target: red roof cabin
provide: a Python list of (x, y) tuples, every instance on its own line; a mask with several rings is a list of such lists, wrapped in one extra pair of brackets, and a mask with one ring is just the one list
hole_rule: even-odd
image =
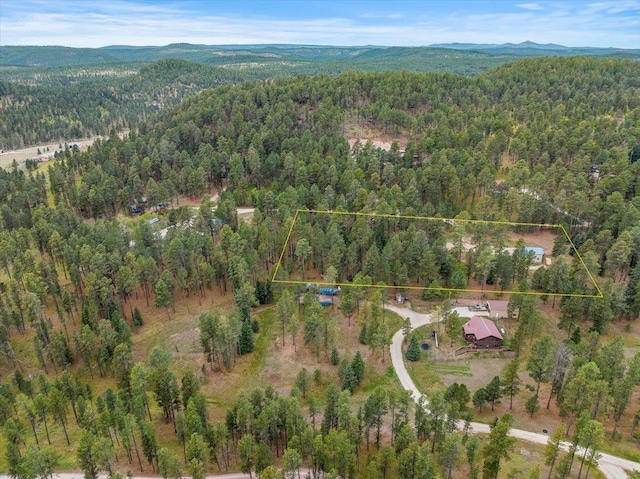
[(473, 316), (468, 322), (463, 325), (463, 335), (466, 340), (472, 343), (478, 348), (493, 348), (501, 346), (503, 338), (501, 334), (493, 322), (489, 319), (478, 316)]

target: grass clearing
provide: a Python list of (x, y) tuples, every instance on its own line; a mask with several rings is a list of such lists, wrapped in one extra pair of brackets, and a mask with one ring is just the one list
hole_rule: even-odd
[(406, 361), (405, 363), (410, 376), (414, 383), (423, 394), (428, 394), (437, 389), (442, 388), (443, 384), (438, 375), (433, 369), (431, 360), (426, 359), (422, 359), (415, 362)]
[(467, 364), (438, 363), (434, 363), (432, 366), (435, 373), (468, 377), (473, 377), (470, 366)]

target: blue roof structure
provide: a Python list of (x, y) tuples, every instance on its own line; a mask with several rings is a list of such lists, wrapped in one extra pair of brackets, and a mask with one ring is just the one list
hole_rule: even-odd
[(544, 249), (540, 247), (526, 247), (524, 248), (526, 253), (532, 252), (536, 255), (544, 255)]

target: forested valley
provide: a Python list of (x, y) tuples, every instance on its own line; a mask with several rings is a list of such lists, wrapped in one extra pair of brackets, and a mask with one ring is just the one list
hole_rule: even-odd
[[(519, 60), (471, 77), (448, 73), (362, 72), (252, 80), (205, 89), (194, 96), (176, 95), (176, 106), (149, 115), (122, 138), (116, 130), (128, 125), (129, 102), (109, 116), (69, 86), (67, 100), (88, 109), (111, 134), (85, 150), (66, 147), (44, 166), (0, 170), (0, 349), (2, 356), (0, 468), (16, 478), (47, 477), (52, 470), (81, 468), (87, 478), (144, 473), (170, 478), (238, 470), (274, 478), (309, 473), (314, 477), (385, 478), (492, 477), (575, 477), (596, 472), (598, 451), (605, 450), (638, 461), (640, 373), (640, 66), (636, 60), (561, 57)], [(438, 316), (450, 308), (452, 299), (477, 298), (463, 290), (480, 285), (485, 296), (505, 299), (519, 312), (507, 338), (509, 362), (486, 387), (474, 389), (458, 382), (420, 384), (430, 402), (416, 405), (395, 379), (387, 354), (390, 337), (405, 321), (384, 308), (397, 291)], [(505, 466), (508, 456), (518, 456), (507, 430), (523, 416), (552, 416), (558, 425), (539, 461)], [(514, 238), (544, 230), (561, 223), (571, 239), (553, 238), (552, 264), (529, 274), (531, 259)], [(287, 286), (288, 281), (343, 284), (338, 304), (323, 308), (305, 286)], [(49, 102), (45, 89), (1, 83), (4, 109), (23, 94), (35, 104)], [(492, 424), (490, 436), (470, 435), (464, 426), (475, 418)], [(39, 132), (30, 139), (4, 117), (3, 131), (17, 131), (10, 143), (43, 139)], [(206, 68), (168, 59), (180, 75)], [(392, 144), (385, 150), (366, 139), (383, 138)], [(572, 453), (559, 452), (559, 439), (572, 443)], [(127, 91), (126, 79), (114, 85), (114, 96)], [(463, 253), (464, 239), (472, 238), (477, 247)], [(514, 223), (509, 231), (482, 221)], [(415, 222), (412, 217), (442, 218), (448, 221)]]
[(291, 45), (215, 46), (183, 44), (174, 44), (161, 47), (143, 47), (69, 48), (54, 46), (0, 46), (0, 94), (2, 113), (0, 120), (0, 150), (6, 151), (46, 142), (63, 142), (109, 134), (113, 128), (118, 132), (136, 128), (138, 123), (157, 111), (175, 106), (185, 98), (205, 88), (254, 80), (324, 74), (335, 75), (353, 70), (374, 72), (389, 71), (442, 72), (466, 75), (475, 75), (508, 62), (530, 57), (550, 56), (587, 55), (639, 59), (640, 50), (628, 50), (585, 48), (571, 48), (525, 42), (518, 45), (506, 44), (502, 46), (468, 45), (463, 49), (455, 49), (456, 45), (427, 47), (338, 47)]

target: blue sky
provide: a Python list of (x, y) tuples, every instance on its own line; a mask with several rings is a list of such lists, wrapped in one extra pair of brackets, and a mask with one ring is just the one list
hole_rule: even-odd
[(530, 41), (577, 46), (640, 48), (640, 0), (509, 1), (454, 0), (450, 1), (406, 0), (393, 1), (371, 0), (280, 1), (200, 0), (0, 0), (0, 45), (60, 45), (78, 47), (98, 47), (110, 45), (163, 45), (180, 42), (207, 44), (252, 44), (271, 43), (339, 45), (384, 45), (413, 46), (455, 42), (498, 43)]

